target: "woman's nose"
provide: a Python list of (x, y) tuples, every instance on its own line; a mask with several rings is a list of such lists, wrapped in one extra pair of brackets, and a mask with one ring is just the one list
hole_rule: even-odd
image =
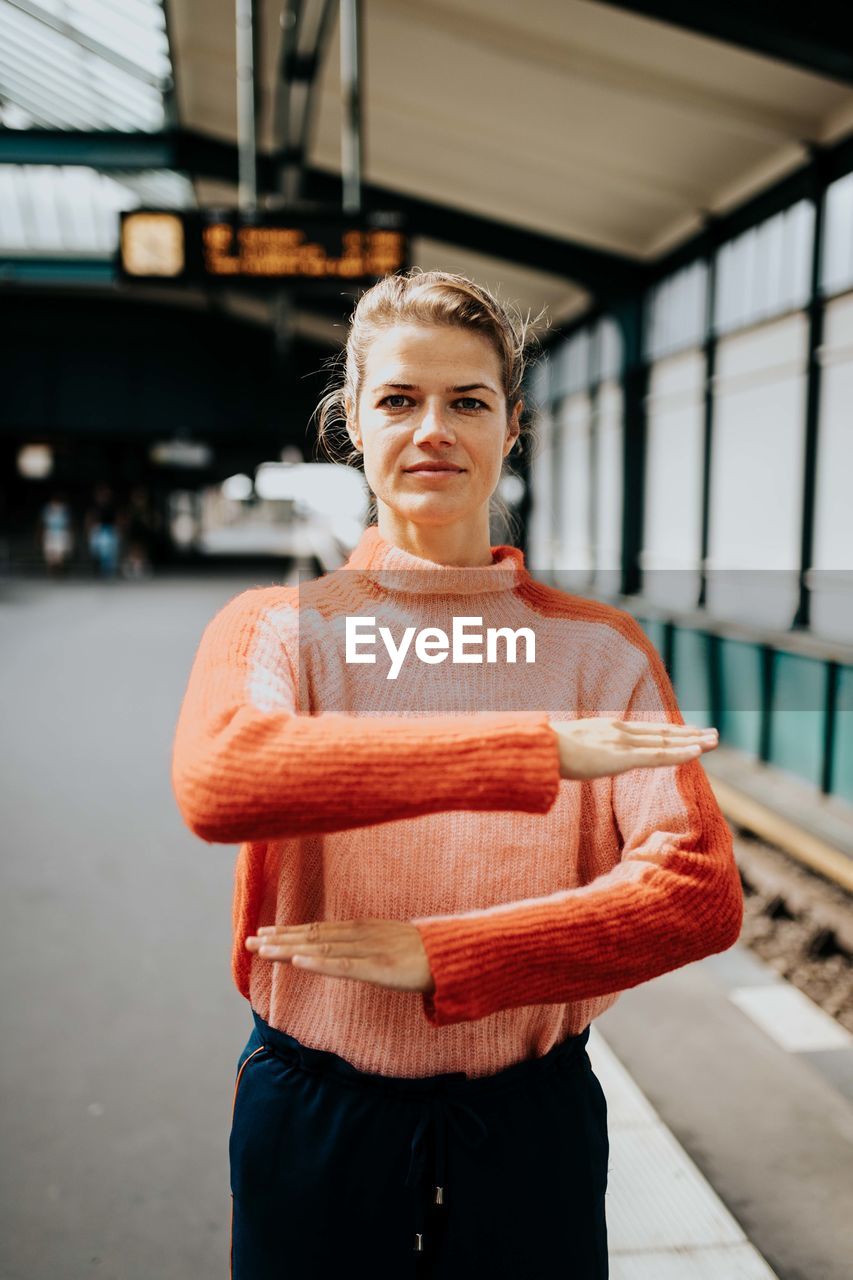
[(455, 442), (455, 434), (441, 407), (436, 406), (432, 407), (426, 406), (414, 434), (414, 441), (419, 442), (426, 442), (437, 443), (445, 441), (451, 443)]

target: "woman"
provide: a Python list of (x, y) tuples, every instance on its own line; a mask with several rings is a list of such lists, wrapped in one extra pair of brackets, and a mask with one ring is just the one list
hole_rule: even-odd
[(351, 321), (343, 382), (320, 405), (323, 435), (340, 411), (378, 511), (342, 570), (297, 586), (251, 588), (228, 603), (206, 627), (176, 727), (173, 774), (176, 797), (189, 828), (208, 842), (241, 842), (234, 893), (233, 975), (253, 1011), (254, 1029), (239, 1059), (231, 1131), (232, 1275), (239, 1280), (285, 1274), (460, 1277), (606, 1277), (607, 1106), (585, 1050), (591, 1021), (629, 987), (733, 944), (740, 930), (743, 900), (729, 833), (697, 757), (716, 744), (716, 732), (685, 725), (663, 666), (639, 625), (623, 611), (543, 586), (532, 578), (517, 547), (489, 545), (489, 507), (505, 460), (522, 433), (523, 331), (488, 292), (460, 276), (432, 272), (390, 277), (363, 294)]

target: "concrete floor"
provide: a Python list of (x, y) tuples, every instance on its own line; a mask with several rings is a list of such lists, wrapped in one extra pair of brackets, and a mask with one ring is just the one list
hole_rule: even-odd
[[(235, 849), (197, 841), (183, 825), (170, 790), (169, 771), (172, 734), (193, 655), (204, 625), (224, 602), (248, 586), (277, 579), (272, 568), (193, 580), (175, 577), (136, 583), (14, 581), (0, 584), (0, 667), (5, 735), (2, 793), (5, 842), (0, 867), (0, 1077), (2, 1088), (0, 1195), (0, 1275), (5, 1280), (153, 1280), (215, 1280), (228, 1275), (230, 1199), (227, 1142), (237, 1059), (252, 1026), (249, 1009), (232, 984), (229, 967), (231, 894)], [(853, 1105), (805, 1055), (786, 1054), (730, 1003), (726, 989), (746, 978), (706, 961), (626, 993), (595, 1025), (782, 1280), (848, 1280), (853, 1243), (849, 1202), (853, 1172)]]
[(0, 669), (5, 735), (3, 779), (4, 846), (0, 869), (0, 1077), (2, 1084), (0, 1231), (0, 1275), (6, 1280), (76, 1280), (83, 1276), (127, 1280), (210, 1280), (228, 1275), (230, 1197), (227, 1143), (237, 1059), (252, 1026), (249, 1008), (232, 984), (229, 967), (230, 902), (235, 850), (199, 841), (184, 827), (171, 792), (169, 773), (172, 734), (192, 658), (206, 620), (252, 579), (172, 580), (139, 582), (14, 582), (0, 585)]
[(853, 1251), (853, 1102), (851, 1096), (853, 1050), (845, 1047), (809, 1052), (789, 1052), (739, 1008), (730, 997), (744, 991), (794, 991), (741, 946), (682, 968), (627, 992), (593, 1024), (662, 1120), (780, 1280), (850, 1280)]

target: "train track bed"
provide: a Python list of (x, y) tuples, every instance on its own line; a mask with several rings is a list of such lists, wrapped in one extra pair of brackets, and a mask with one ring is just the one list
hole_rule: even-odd
[(747, 831), (734, 826), (734, 845), (744, 890), (744, 919), (740, 942), (853, 1034), (853, 897), (847, 891), (795, 862), (790, 856)]

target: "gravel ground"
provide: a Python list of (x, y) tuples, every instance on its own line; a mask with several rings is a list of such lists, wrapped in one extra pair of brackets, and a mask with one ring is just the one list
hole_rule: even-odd
[(744, 921), (740, 941), (853, 1034), (853, 956), (846, 945), (853, 922), (853, 900), (846, 892), (792, 861), (787, 855), (744, 832), (738, 832), (734, 842), (744, 888), (745, 904)]

